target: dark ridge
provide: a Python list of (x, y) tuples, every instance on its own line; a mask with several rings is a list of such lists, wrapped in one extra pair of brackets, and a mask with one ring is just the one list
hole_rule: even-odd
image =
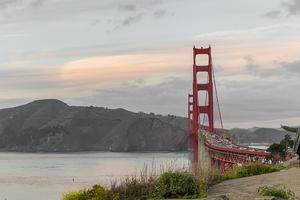
[(187, 138), (187, 134), (185, 130), (175, 124), (172, 118), (147, 114), (141, 115), (121, 108), (111, 109), (101, 107), (69, 106), (65, 103), (59, 100), (53, 99), (47, 99), (43, 100), (39, 100), (23, 105), (17, 107), (4, 109), (0, 110), (0, 151), (7, 151), (42, 152), (87, 151), (172, 151), (185, 150), (187, 146), (186, 142)]
[[(53, 99), (47, 99), (43, 100), (38, 100), (27, 104), (12, 108), (0, 109), (0, 151), (48, 152), (83, 151), (178, 151), (187, 150), (187, 118), (170, 115), (165, 116), (152, 113), (149, 114), (140, 112), (138, 113), (131, 112), (121, 108), (111, 109), (101, 107), (87, 106), (69, 106), (65, 103), (59, 100)], [(225, 130), (230, 135), (234, 135), (238, 143), (268, 143), (279, 142), (287, 132), (281, 130), (268, 128), (256, 128), (250, 129), (237, 129)]]

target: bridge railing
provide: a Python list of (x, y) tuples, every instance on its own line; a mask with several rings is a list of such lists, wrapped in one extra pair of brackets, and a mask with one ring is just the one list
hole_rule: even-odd
[[(223, 147), (212, 144), (207, 141), (206, 144), (207, 147), (213, 149), (221, 151), (225, 151), (228, 152), (246, 154), (256, 155), (260, 155), (267, 156), (271, 154), (265, 151), (267, 150), (256, 148), (254, 148), (246, 146), (238, 145), (231, 142), (230, 147)], [(208, 131), (209, 135), (217, 134), (215, 136), (217, 137), (216, 140), (221, 142), (226, 140), (227, 139), (223, 138), (222, 134), (218, 134), (221, 132), (216, 131), (212, 132), (208, 130), (208, 127), (202, 126), (201, 129), (202, 134)]]
[(231, 148), (221, 147), (214, 145), (213, 145), (209, 143), (207, 141), (205, 145), (210, 149), (226, 152), (233, 153), (243, 154), (252, 155), (256, 155), (267, 156), (271, 154), (267, 152), (263, 150), (264, 151), (260, 151), (248, 150), (247, 148), (243, 149), (237, 149)]

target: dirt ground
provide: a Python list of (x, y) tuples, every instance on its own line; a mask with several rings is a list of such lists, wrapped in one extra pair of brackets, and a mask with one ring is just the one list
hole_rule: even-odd
[(294, 191), (297, 197), (300, 197), (300, 168), (292, 168), (288, 170), (282, 170), (279, 172), (248, 177), (230, 180), (225, 181), (215, 185), (210, 188), (208, 192), (209, 196), (213, 196), (225, 194), (229, 193), (245, 195), (257, 195), (257, 191), (258, 187), (262, 185), (266, 185), (278, 188), (282, 188), (284, 185), (288, 189)]

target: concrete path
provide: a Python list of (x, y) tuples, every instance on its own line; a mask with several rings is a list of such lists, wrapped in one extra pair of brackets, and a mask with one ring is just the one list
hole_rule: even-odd
[(284, 186), (289, 189), (295, 192), (296, 196), (300, 197), (300, 168), (292, 168), (288, 170), (282, 170), (279, 172), (275, 172), (273, 173), (254, 176), (242, 178), (229, 180), (225, 181), (210, 187), (208, 194), (211, 196), (221, 195), (231, 193), (235, 194), (248, 195), (257, 195), (257, 190), (259, 186), (266, 185), (278, 188), (282, 188)]

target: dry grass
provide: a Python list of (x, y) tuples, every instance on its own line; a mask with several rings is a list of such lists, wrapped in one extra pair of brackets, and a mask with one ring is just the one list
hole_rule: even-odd
[(170, 162), (162, 164), (161, 163), (158, 167), (153, 161), (151, 165), (147, 165), (145, 164), (143, 168), (139, 172), (132, 176), (125, 177), (111, 181), (109, 189), (113, 193), (119, 195), (120, 199), (133, 199), (138, 196), (141, 197), (155, 197), (157, 190), (157, 185), (159, 177), (163, 174), (167, 172), (179, 172), (193, 174), (191, 170), (192, 168), (188, 165), (183, 165), (179, 166), (176, 164), (176, 160)]

